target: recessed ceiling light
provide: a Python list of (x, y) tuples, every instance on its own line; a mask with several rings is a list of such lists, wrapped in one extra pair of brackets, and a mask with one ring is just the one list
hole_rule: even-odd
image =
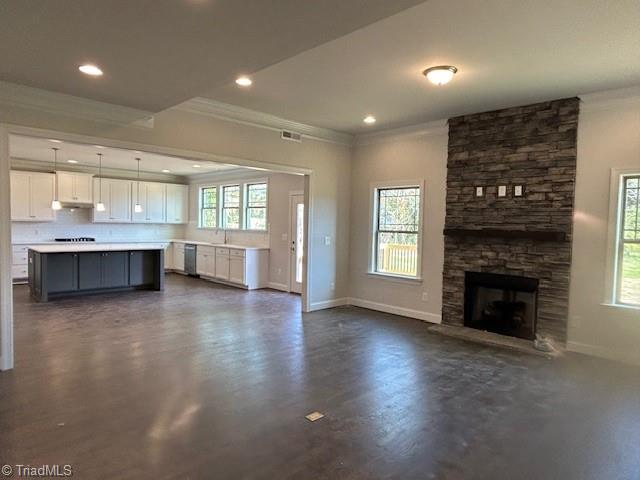
[(87, 75), (94, 76), (99, 76), (103, 75), (103, 71), (97, 66), (92, 64), (86, 64), (78, 67), (79, 70), (83, 73)]
[(252, 81), (249, 77), (245, 76), (240, 76), (235, 80), (236, 84), (240, 86), (247, 87), (252, 85)]
[(369, 124), (373, 124), (376, 122), (376, 118), (374, 116), (370, 115), (367, 115), (363, 120), (364, 123)]
[(62, 141), (61, 140), (53, 139), (49, 139), (50, 142), (57, 143), (62, 143)]
[(162, 173), (170, 173), (170, 170), (166, 169), (164, 169), (163, 168)]
[(423, 71), (423, 75), (432, 83), (439, 86), (446, 84), (450, 82), (457, 71), (457, 67), (444, 65), (442, 66), (437, 66), (431, 67)]
[(193, 168), (201, 168), (201, 165), (197, 164), (192, 165)]
[(72, 159), (68, 159), (67, 162), (71, 164), (76, 164), (79, 162), (76, 160)]

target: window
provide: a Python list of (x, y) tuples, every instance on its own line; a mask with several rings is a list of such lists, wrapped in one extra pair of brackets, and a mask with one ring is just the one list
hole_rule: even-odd
[(255, 184), (248, 184), (246, 187), (246, 199), (245, 222), (245, 228), (252, 230), (266, 230), (267, 226), (266, 212), (267, 210), (267, 183), (257, 183)]
[(639, 206), (640, 190), (640, 175), (624, 175), (622, 178), (621, 189), (619, 225), (619, 237), (617, 249), (617, 274), (616, 303), (640, 306), (640, 210)]
[(419, 277), (419, 263), (421, 199), (421, 188), (418, 184), (405, 186), (374, 188), (374, 202), (375, 206), (374, 217), (372, 264), (373, 272), (389, 275), (414, 278)]
[(217, 228), (217, 187), (204, 187), (200, 189), (200, 215), (199, 224), (200, 228)]
[(240, 185), (228, 185), (222, 187), (222, 227), (228, 229), (240, 229)]

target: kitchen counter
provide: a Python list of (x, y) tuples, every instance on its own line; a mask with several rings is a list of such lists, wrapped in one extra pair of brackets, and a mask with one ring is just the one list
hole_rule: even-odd
[(228, 248), (242, 250), (269, 250), (269, 247), (260, 247), (240, 245), (235, 244), (215, 243), (199, 241), (195, 241), (179, 239), (171, 239), (170, 242), (175, 243), (190, 244), (223, 248)]

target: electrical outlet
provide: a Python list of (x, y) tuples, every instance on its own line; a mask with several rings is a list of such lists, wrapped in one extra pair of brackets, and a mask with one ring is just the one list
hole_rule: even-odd
[(277, 274), (279, 277), (282, 273), (282, 270), (283, 269), (279, 268), (277, 270)]
[(428, 294), (426, 291), (422, 293), (422, 301), (428, 301)]
[(335, 289), (335, 282), (331, 282), (330, 287), (331, 291), (334, 291)]
[(284, 232), (281, 236), (282, 241), (288, 241), (288, 235), (285, 233)]

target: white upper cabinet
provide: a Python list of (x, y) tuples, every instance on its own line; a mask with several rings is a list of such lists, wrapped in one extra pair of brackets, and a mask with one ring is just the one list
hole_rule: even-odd
[(133, 211), (133, 222), (140, 223), (166, 223), (166, 199), (165, 201), (166, 191), (165, 184), (152, 182), (139, 182), (139, 198), (138, 195), (138, 187), (137, 182), (132, 182), (132, 199), (131, 204), (134, 205), (138, 200), (142, 208), (142, 212), (137, 212)]
[[(100, 182), (98, 178), (94, 178), (93, 187), (94, 206), (93, 215), (93, 221), (97, 223), (128, 223), (132, 221), (131, 186), (132, 182), (128, 180), (106, 179), (102, 179), (102, 191), (100, 195)], [(105, 206), (105, 211), (100, 212), (95, 209), (95, 205), (100, 201), (100, 196), (102, 196), (102, 202)]]
[(54, 199), (55, 179), (55, 175), (46, 173), (11, 171), (11, 216), (13, 221), (55, 221), (55, 213), (51, 208), (51, 203)]
[(58, 200), (62, 203), (82, 203), (91, 204), (93, 201), (92, 190), (93, 192), (92, 183), (93, 175), (91, 174), (72, 172), (57, 172)]
[(189, 188), (187, 185), (171, 184), (166, 184), (166, 223), (184, 224), (188, 223), (188, 214)]

